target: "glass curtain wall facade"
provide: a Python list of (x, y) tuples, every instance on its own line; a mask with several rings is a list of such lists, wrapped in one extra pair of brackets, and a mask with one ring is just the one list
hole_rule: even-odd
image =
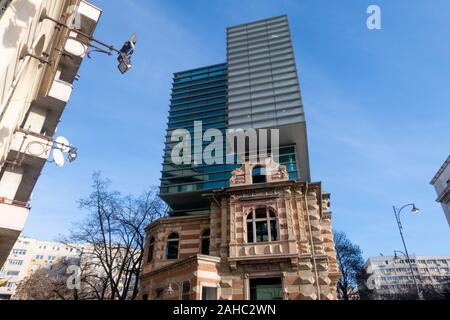
[(287, 15), (283, 15), (227, 28), (228, 97), (228, 124), (230, 128), (278, 129), (280, 134), (280, 146), (295, 146), (298, 178), (304, 181), (310, 181), (308, 149), (305, 118), (294, 54)]
[[(225, 135), (227, 129), (267, 129), (276, 128), (280, 130), (279, 162), (287, 167), (290, 179), (299, 179), (309, 181), (309, 168), (306, 138), (306, 128), (288, 23), (286, 15), (232, 27), (227, 29), (227, 62), (215, 65), (174, 73), (167, 129), (160, 191), (162, 199), (170, 206), (172, 215), (200, 214), (209, 214), (209, 203), (202, 195), (205, 191), (229, 187), (232, 170), (241, 167), (241, 164), (226, 164), (226, 142)], [(194, 159), (211, 142), (194, 139), (196, 131), (202, 134), (209, 128), (219, 129), (223, 134), (223, 160), (221, 164), (206, 164), (203, 158), (201, 163), (194, 163)], [(171, 158), (172, 150), (180, 141), (171, 141), (172, 133), (178, 129), (188, 130), (192, 138), (191, 148), (192, 162), (185, 164), (175, 164)], [(196, 121), (201, 121), (202, 127), (195, 127)]]
[[(197, 193), (202, 190), (215, 189), (226, 187), (231, 176), (231, 172), (235, 167), (224, 164), (210, 165), (205, 164), (205, 159), (199, 164), (194, 164), (193, 160), (198, 154), (197, 150), (200, 144), (204, 150), (204, 145), (210, 143), (199, 140), (194, 140), (195, 129), (199, 131), (199, 127), (195, 128), (195, 122), (201, 122), (201, 135), (209, 128), (215, 128), (225, 134), (227, 126), (227, 66), (225, 62), (221, 64), (175, 73), (173, 79), (173, 84), (170, 107), (162, 174), (161, 183), (161, 195), (176, 213), (181, 210), (180, 214), (192, 212), (197, 213), (206, 211), (207, 203), (197, 196), (191, 197), (189, 203), (178, 201), (178, 197), (172, 199), (171, 195), (190, 193)], [(171, 141), (172, 133), (178, 129), (185, 129), (190, 132), (192, 139), (191, 148), (192, 164), (174, 164), (170, 156), (174, 147), (180, 141)]]

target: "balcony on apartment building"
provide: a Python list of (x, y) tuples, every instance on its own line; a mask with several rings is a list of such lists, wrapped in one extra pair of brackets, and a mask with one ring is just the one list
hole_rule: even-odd
[[(23, 228), (30, 208), (28, 204), (31, 194), (43, 167), (48, 159), (54, 145), (53, 136), (62, 114), (72, 92), (72, 84), (77, 78), (77, 74), (83, 58), (87, 53), (89, 38), (69, 30), (65, 30), (65, 36), (51, 49), (49, 58), (51, 62), (44, 72), (38, 96), (31, 104), (23, 121), (14, 132), (10, 145), (5, 164), (0, 172), (0, 266), (2, 265)], [(78, 6), (79, 22), (75, 27), (86, 35), (91, 36), (100, 17), (101, 10), (82, 0)]]

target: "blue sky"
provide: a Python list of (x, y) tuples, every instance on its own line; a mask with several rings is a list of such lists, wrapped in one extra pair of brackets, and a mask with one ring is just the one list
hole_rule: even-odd
[[(132, 70), (123, 76), (117, 72), (115, 58), (98, 54), (91, 60), (85, 59), (73, 94), (60, 123), (57, 135), (65, 135), (79, 150), (79, 159), (62, 168), (47, 163), (33, 193), (32, 208), (23, 235), (43, 239), (56, 239), (87, 214), (77, 209), (77, 199), (89, 195), (91, 174), (97, 169), (113, 181), (112, 187), (126, 194), (138, 194), (149, 186), (159, 184), (163, 145), (163, 136), (166, 125), (172, 72), (225, 62), (225, 27), (287, 13), (289, 17), (307, 121), (312, 179), (323, 182), (324, 189), (331, 193), (334, 227), (347, 233), (351, 240), (361, 246), (365, 256), (391, 253), (402, 248), (391, 206), (414, 202), (422, 209), (418, 216), (403, 212), (402, 219), (409, 251), (418, 254), (450, 254), (450, 230), (432, 187), (429, 182), (449, 153), (450, 129), (450, 44), (448, 40), (448, 23), (450, 19), (450, 2), (446, 0), (388, 1), (347, 0), (343, 1), (315, 0), (251, 0), (203, 1), (94, 0), (104, 11), (95, 34), (98, 39), (120, 46), (131, 32), (137, 32), (139, 39)], [(382, 14), (382, 30), (369, 31), (366, 27), (366, 9), (369, 4), (379, 4)]]

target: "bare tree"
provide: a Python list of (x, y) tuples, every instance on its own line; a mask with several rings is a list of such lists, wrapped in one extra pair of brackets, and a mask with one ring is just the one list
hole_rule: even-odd
[(64, 264), (57, 263), (51, 266), (50, 269), (46, 268), (42, 268), (37, 270), (26, 277), (18, 283), (13, 299), (18, 300), (74, 300), (74, 292), (68, 289), (66, 282), (67, 278), (65, 274)]
[(80, 261), (80, 280), (83, 284), (85, 290), (89, 290), (95, 299), (104, 300), (108, 299), (115, 300), (136, 299), (138, 292), (139, 279), (144, 252), (145, 238), (145, 228), (153, 221), (163, 216), (166, 211), (166, 206), (158, 196), (155, 188), (151, 188), (138, 198), (134, 198), (130, 196), (123, 196), (118, 192), (109, 190), (110, 181), (102, 178), (99, 173), (94, 173), (92, 186), (93, 190), (89, 197), (79, 200), (80, 208), (88, 211), (88, 215), (85, 220), (77, 224), (65, 242), (83, 244), (83, 250)]
[(368, 299), (368, 290), (365, 282), (368, 278), (364, 266), (364, 262), (360, 247), (350, 241), (344, 232), (340, 231), (336, 231), (334, 234), (334, 239), (338, 264), (341, 272), (341, 276), (337, 285), (337, 291), (339, 299), (345, 300)]
[[(441, 283), (440, 285), (435, 284), (434, 286), (427, 286), (421, 285), (421, 290), (422, 296), (424, 300), (450, 300), (450, 282), (445, 283)], [(385, 293), (377, 296), (377, 299), (384, 300), (417, 300), (417, 292), (415, 288), (406, 288), (402, 289), (397, 289), (389, 293)]]

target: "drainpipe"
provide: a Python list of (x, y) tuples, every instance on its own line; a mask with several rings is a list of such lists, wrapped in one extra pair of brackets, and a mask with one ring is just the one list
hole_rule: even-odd
[(314, 245), (313, 240), (311, 224), (309, 215), (308, 198), (307, 200), (308, 190), (308, 186), (309, 188), (308, 182), (305, 182), (306, 184), (304, 199), (305, 199), (306, 210), (308, 223), (310, 237), (311, 249), (312, 256), (315, 274), (316, 281), (317, 287), (318, 300), (321, 300), (320, 293), (321, 295), (320, 289), (319, 278), (317, 270), (317, 265), (316, 261)]

